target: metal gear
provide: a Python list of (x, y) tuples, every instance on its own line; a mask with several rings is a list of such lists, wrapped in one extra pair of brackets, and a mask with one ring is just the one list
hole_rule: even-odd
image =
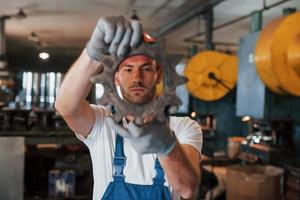
[(142, 124), (144, 116), (153, 115), (159, 122), (164, 122), (168, 119), (167, 116), (175, 112), (178, 106), (182, 103), (176, 94), (176, 87), (186, 82), (187, 78), (178, 75), (175, 70), (176, 65), (177, 65), (183, 56), (176, 54), (168, 54), (164, 52), (161, 43), (157, 42), (155, 43), (143, 43), (137, 48), (132, 48), (126, 58), (135, 55), (145, 55), (150, 57), (162, 66), (163, 71), (164, 87), (162, 92), (157, 99), (147, 104), (139, 105), (132, 104), (126, 101), (122, 100), (118, 94), (114, 81), (114, 75), (119, 65), (124, 59), (113, 56), (104, 55), (101, 61), (103, 65), (103, 72), (100, 74), (91, 78), (91, 82), (103, 84), (104, 90), (103, 97), (98, 100), (98, 104), (104, 105), (114, 111), (112, 116), (116, 122), (119, 122), (123, 116), (132, 115), (135, 117), (135, 123)]

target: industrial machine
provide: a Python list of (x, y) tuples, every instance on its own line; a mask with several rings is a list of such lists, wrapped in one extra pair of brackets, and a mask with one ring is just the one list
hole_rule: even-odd
[(275, 19), (264, 28), (260, 34), (256, 44), (255, 55), (255, 60), (257, 72), (260, 78), (267, 87), (273, 92), (280, 95), (289, 95), (300, 96), (300, 34), (300, 28), (299, 24), (300, 16), (300, 11), (292, 14)]
[[(297, 167), (300, 162), (298, 145), (300, 116), (300, 76), (299, 72), (300, 58), (299, 38), (300, 34), (300, 12), (288, 12), (288, 14), (272, 21), (263, 29), (258, 25), (247, 35), (240, 39), (239, 48), (237, 57), (213, 51), (202, 51), (192, 57), (186, 67), (185, 74), (189, 79), (187, 86), (188, 90), (195, 98), (193, 104), (195, 112), (200, 116), (212, 116), (216, 122), (214, 142), (205, 138), (203, 153), (212, 146), (224, 149), (226, 138), (232, 136), (243, 136), (246, 140), (242, 143), (240, 157), (243, 161), (251, 163), (276, 164), (282, 166), (289, 164)], [(257, 19), (261, 20), (262, 12), (254, 12), (252, 18), (252, 24)], [(261, 21), (255, 23), (262, 25)]]
[(215, 136), (212, 140), (204, 135), (203, 153), (210, 156), (215, 155), (206, 153), (213, 147), (215, 151), (226, 148), (224, 144), (228, 137), (235, 136), (243, 136), (245, 140), (241, 141), (239, 159), (245, 164), (269, 164), (279, 166), (285, 169), (288, 179), (285, 183), (286, 199), (298, 199), (300, 190), (290, 183), (295, 183), (299, 180), (300, 152), (299, 144), (300, 128), (300, 75), (299, 71), (300, 63), (300, 13), (291, 8), (289, 13), (285, 11), (286, 15), (270, 22), (266, 27), (261, 30), (262, 11), (252, 13), (252, 32), (240, 39), (237, 59), (214, 51), (203, 51), (192, 57), (186, 68), (185, 75), (191, 80), (187, 85), (188, 90), (193, 96), (193, 111), (198, 114), (198, 121), (201, 122), (200, 116), (212, 116), (217, 123), (214, 130)]
[(247, 116), (248, 133), (247, 140), (241, 147), (241, 153), (240, 158), (245, 161), (252, 163), (256, 163), (275, 164), (283, 167), (286, 164), (297, 166), (299, 165), (299, 149), (296, 144), (299, 133), (298, 129), (300, 118), (299, 114), (300, 110), (300, 91), (299, 58), (300, 52), (299, 45), (300, 25), (299, 27), (300, 14), (298, 11), (271, 21), (262, 31), (258, 30), (254, 31), (240, 40), (239, 55), (239, 65), (237, 91), (237, 108), (236, 112), (238, 116)]

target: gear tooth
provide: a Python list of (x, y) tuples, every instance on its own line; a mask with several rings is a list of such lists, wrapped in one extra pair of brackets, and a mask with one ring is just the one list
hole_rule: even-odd
[(183, 56), (179, 54), (175, 54), (175, 56), (173, 56), (173, 59), (175, 64), (174, 69), (178, 63), (182, 60)]
[(173, 100), (172, 103), (169, 104), (172, 106), (176, 106), (177, 107), (181, 105), (182, 104), (180, 100), (179, 101), (177, 100), (178, 101)]
[(180, 98), (176, 97), (178, 98), (173, 99), (176, 101), (176, 105), (178, 106), (182, 104), (182, 100), (181, 102)]
[(183, 56), (179, 54), (167, 54), (166, 59), (170, 66), (173, 66), (174, 70), (176, 66), (179, 62), (180, 62)]
[(188, 82), (188, 78), (184, 76), (180, 76), (182, 77), (182, 84), (187, 83)]
[(177, 77), (176, 82), (177, 86), (180, 85), (181, 85), (187, 82), (188, 80), (186, 77), (182, 76), (178, 76), (178, 79)]
[(99, 79), (100, 81), (102, 76), (100, 73), (100, 75), (96, 75), (91, 77), (90, 80), (90, 81), (94, 83), (98, 83)]

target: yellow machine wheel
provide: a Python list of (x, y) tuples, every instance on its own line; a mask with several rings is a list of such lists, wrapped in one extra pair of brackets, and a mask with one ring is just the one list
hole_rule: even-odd
[(273, 43), (273, 40), (275, 31), (284, 18), (284, 17), (277, 19), (268, 24), (260, 34), (256, 44), (255, 55), (256, 70), (260, 78), (269, 89), (275, 93), (280, 94), (286, 94), (286, 92), (282, 89), (278, 78), (275, 73), (274, 68), (274, 66), (272, 62), (271, 47)]
[(217, 100), (225, 96), (229, 91), (235, 87), (237, 78), (237, 60), (236, 56), (233, 56), (222, 53), (211, 51), (204, 51), (199, 53), (192, 57), (188, 63), (184, 73), (189, 80), (187, 84), (187, 88), (192, 95), (202, 100), (208, 101), (212, 101)]
[(261, 79), (269, 89), (278, 94), (288, 94), (300, 96), (300, 22), (300, 13), (299, 12), (274, 20), (263, 29), (258, 40), (257, 41), (255, 53), (255, 59), (257, 72)]
[(275, 32), (274, 37), (272, 48), (272, 56), (275, 73), (279, 80), (284, 90), (293, 95), (300, 96), (300, 87), (299, 64), (299, 57), (300, 51), (299, 53), (300, 48), (296, 46), (300, 45), (299, 41), (300, 33), (300, 12), (286, 16)]

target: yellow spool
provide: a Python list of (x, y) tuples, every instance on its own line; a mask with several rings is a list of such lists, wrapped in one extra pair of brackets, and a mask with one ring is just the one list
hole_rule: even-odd
[(288, 58), (287, 56), (288, 61), (288, 65), (293, 68), (298, 75), (299, 77), (300, 75), (300, 32), (294, 39), (292, 43), (289, 45), (288, 50)]
[(256, 44), (255, 55), (256, 69), (258, 74), (260, 78), (269, 89), (275, 93), (280, 94), (286, 94), (286, 93), (281, 87), (279, 80), (275, 74), (272, 62), (271, 49), (271, 47), (273, 43), (274, 34), (279, 25), (282, 21), (284, 17), (274, 20), (265, 27), (262, 32), (261, 32)]
[[(202, 100), (208, 101), (212, 101), (217, 100), (225, 96), (229, 91), (235, 87), (237, 78), (237, 57), (217, 52), (211, 51), (204, 51), (199, 53), (192, 57), (188, 63), (184, 73), (189, 80), (187, 84), (187, 88), (192, 95)], [(215, 79), (209, 77), (213, 74), (216, 79)]]
[(258, 40), (255, 53), (256, 69), (261, 79), (269, 89), (278, 94), (290, 94), (300, 96), (300, 13), (299, 12), (274, 20), (263, 29)]
[[(300, 32), (300, 12), (298, 12), (287, 16), (286, 16), (280, 25), (275, 32), (274, 37), (272, 48), (272, 57), (275, 73), (277, 77), (278, 77), (282, 87), (289, 93), (293, 95), (300, 96), (300, 76), (296, 72), (300, 67), (294, 66), (297, 62), (299, 57), (300, 52), (293, 52), (299, 50), (299, 48), (295, 48), (295, 43), (300, 39), (298, 39)], [(288, 56), (289, 53), (293, 55)]]

